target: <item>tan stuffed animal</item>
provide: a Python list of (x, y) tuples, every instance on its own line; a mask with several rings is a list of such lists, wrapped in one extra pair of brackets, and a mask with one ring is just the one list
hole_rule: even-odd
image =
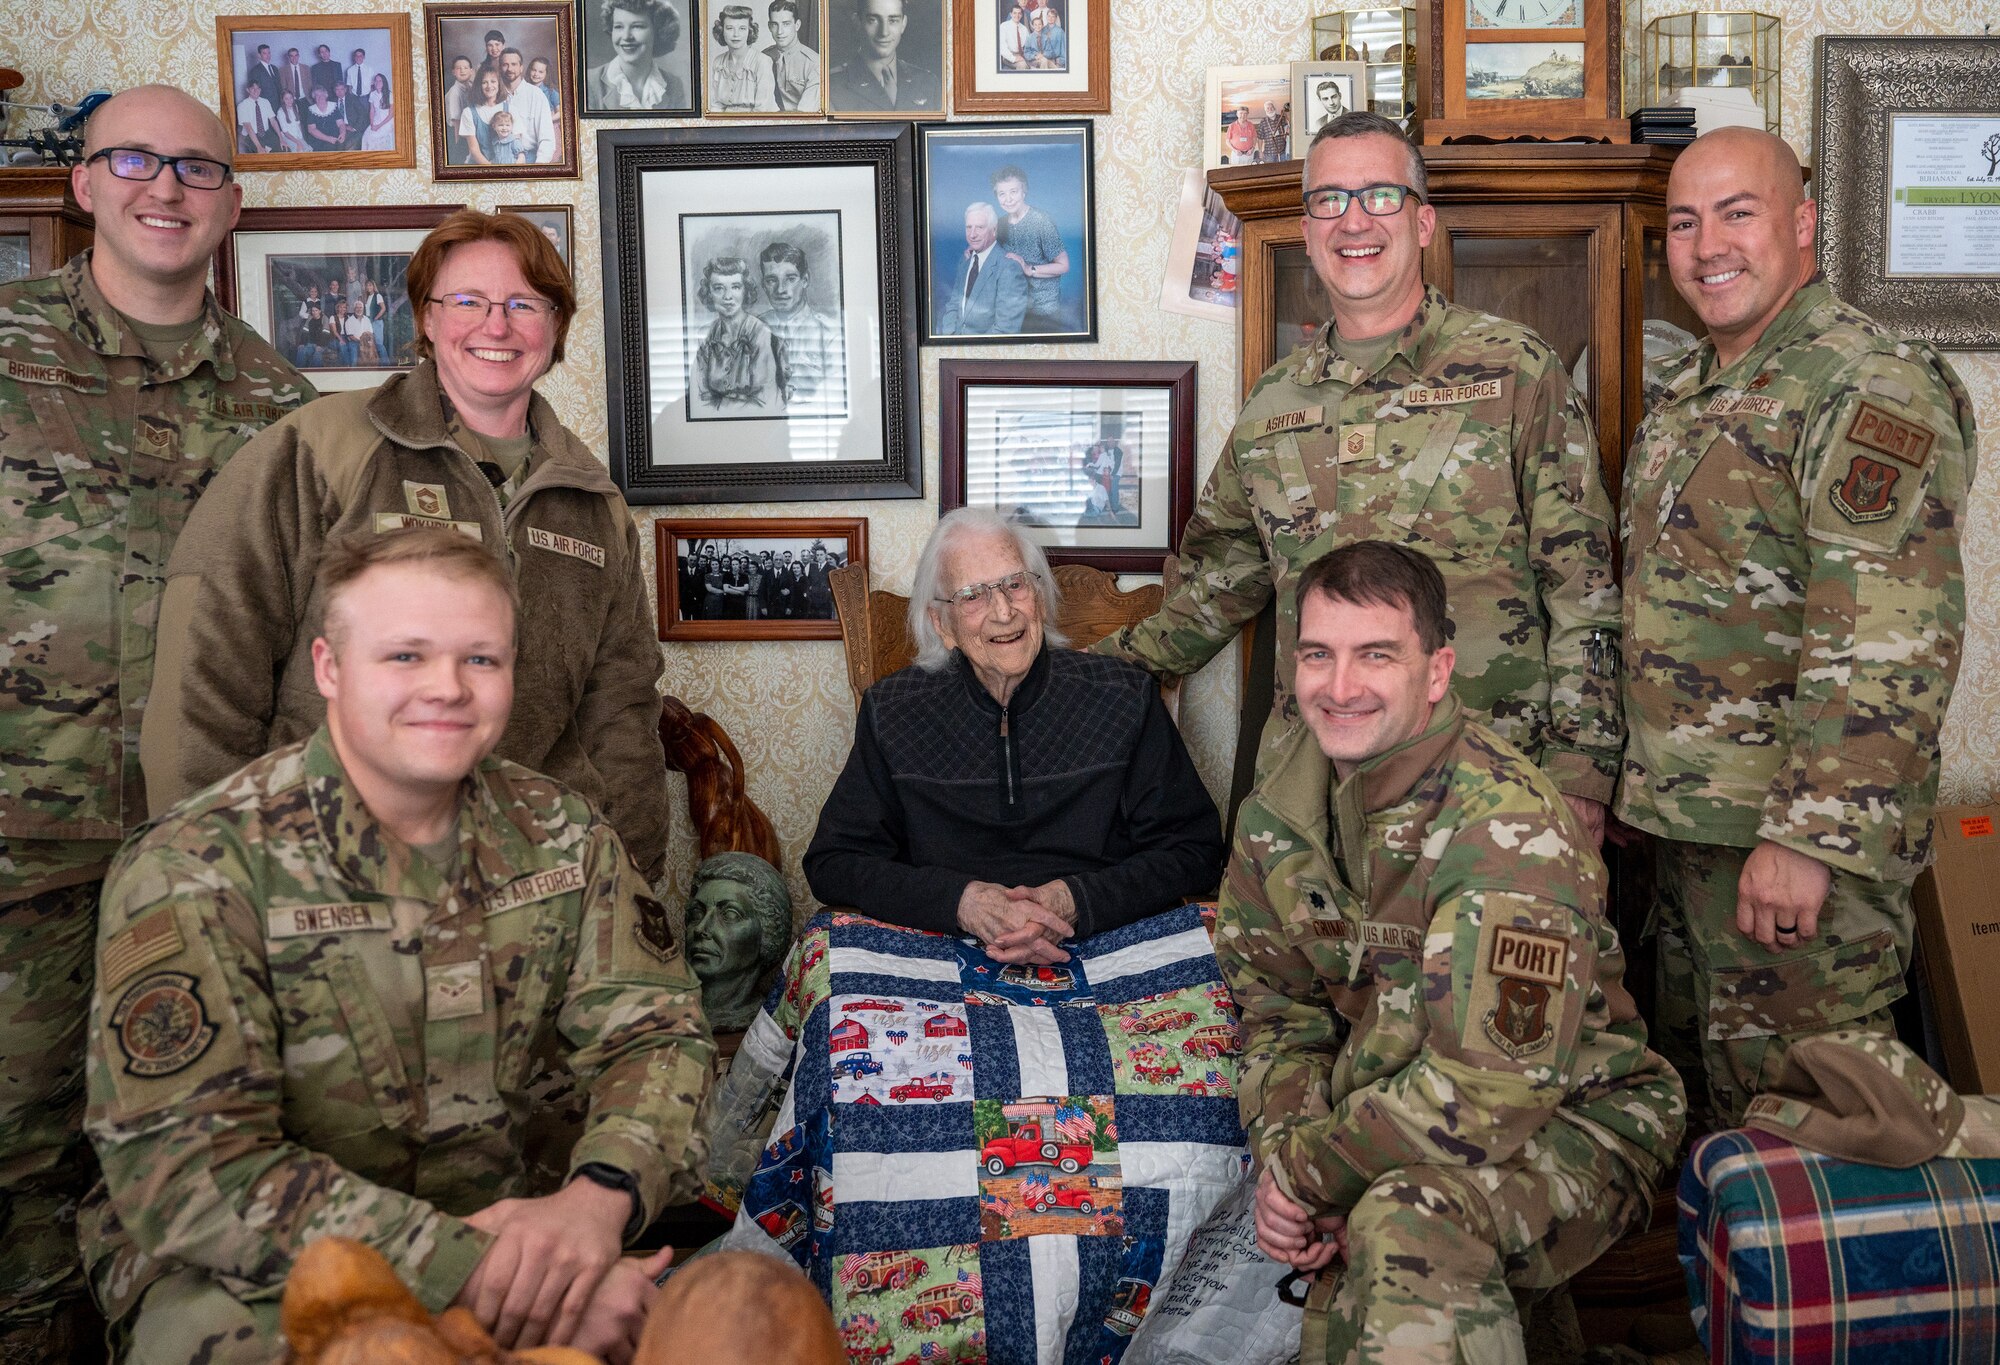
[(699, 1258), (671, 1278), (653, 1306), (632, 1365), (846, 1365), (847, 1359), (828, 1307), (809, 1280), (796, 1269), (768, 1255), (733, 1250)]

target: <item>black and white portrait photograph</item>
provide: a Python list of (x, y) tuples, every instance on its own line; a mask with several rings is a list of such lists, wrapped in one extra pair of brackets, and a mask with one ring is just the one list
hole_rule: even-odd
[(791, 415), (821, 419), (842, 419), (848, 414), (847, 366), (841, 292), (841, 236), (838, 212), (762, 212), (745, 214), (684, 214), (681, 221), (683, 290), (701, 305), (689, 318), (686, 387), (687, 421), (700, 422)]
[(693, 0), (581, 0), (577, 14), (581, 32), (582, 89), (581, 112), (586, 117), (663, 115), (686, 116), (694, 114), (692, 55), (701, 45), (693, 23)]
[(1292, 63), (1290, 103), (1292, 117), (1291, 152), (1294, 157), (1303, 158), (1311, 138), (1327, 123), (1349, 110), (1368, 108), (1364, 93), (1367, 87), (1367, 66), (1359, 61), (1310, 61)]
[(830, 574), (839, 568), (866, 565), (866, 520), (855, 518), (823, 519), (664, 519), (657, 523), (662, 639), (762, 639), (839, 638)]
[(822, 43), (819, 0), (708, 0), (702, 6), (706, 60), (703, 100), (705, 116), (755, 115), (817, 115), (824, 112)]
[(383, 15), (316, 15), (314, 27), (303, 27), (297, 18), (230, 16), (217, 19), (224, 122), (235, 130), (238, 169), (414, 166), (415, 146), (408, 19)]
[(525, 217), (535, 224), (556, 248), (566, 267), (574, 270), (571, 247), (573, 235), (571, 206), (565, 205), (535, 205), (499, 206), (497, 211)]
[(965, 125), (923, 130), (927, 263), (927, 343), (1088, 340), (1096, 336), (1091, 127), (1088, 122)]
[(945, 116), (942, 75), (946, 56), (943, 0), (827, 0), (829, 37), (827, 112), (840, 117), (940, 118)]
[(451, 4), (426, 6), (434, 168), (438, 179), (499, 179), (575, 175), (577, 163), (571, 10), (566, 4), (503, 7)]

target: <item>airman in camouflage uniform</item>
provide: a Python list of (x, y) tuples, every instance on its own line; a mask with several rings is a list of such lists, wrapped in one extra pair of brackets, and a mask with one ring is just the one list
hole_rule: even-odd
[(1809, 277), (1815, 215), (1789, 148), (1766, 134), (1732, 130), (1699, 139), (1676, 163), (1669, 194), (1669, 263), (1677, 287), (1709, 325), (1711, 337), (1665, 367), (1629, 458), (1621, 528), (1625, 558), (1625, 713), (1632, 731), (1618, 801), (1620, 818), (1653, 835), (1660, 941), (1659, 1045), (1686, 1078), (1698, 1121), (1732, 1126), (1779, 1073), (1788, 1041), (1837, 1027), (1892, 1029), (1887, 1007), (1902, 994), (1912, 935), (1911, 882), (1932, 857), (1929, 828), (1938, 782), (1938, 734), (1960, 658), (1965, 611), (1958, 530), (1976, 460), (1972, 405), (1951, 367), (1929, 346), (1888, 332)]
[[(1260, 749), (1259, 775), (1298, 712), (1293, 683), (1294, 586), (1306, 566), (1340, 544), (1373, 537), (1406, 543), (1437, 561), (1457, 604), (1455, 690), (1475, 716), (1539, 761), (1596, 833), (1613, 789), (1622, 737), (1616, 685), (1618, 590), (1612, 575), (1611, 507), (1602, 483), (1593, 428), (1556, 354), (1524, 327), (1448, 303), (1420, 279), (1421, 250), (1435, 226), (1419, 157), (1392, 122), (1353, 111), (1319, 131), (1307, 162), (1306, 248), (1333, 304), (1333, 317), (1313, 343), (1265, 373), (1255, 385), (1180, 543), (1182, 586), (1154, 616), (1097, 646), (1168, 677), (1198, 670), (1274, 597), (1278, 600), (1274, 706)], [(1327, 190), (1408, 189), (1394, 210), (1362, 194), (1336, 215)]]
[[(547, 1251), (603, 1233), (606, 1257), (572, 1298), (595, 1312), (619, 1250), (666, 1205), (698, 1193), (704, 1143), (695, 1120), (714, 1057), (695, 978), (613, 829), (588, 802), (549, 779), (489, 755), (505, 724), (512, 672), (507, 570), (469, 538), (428, 528), (359, 539), (353, 555), (452, 554), (492, 577), (470, 584), (432, 563), (375, 563), (347, 581), (324, 573), (329, 635), (317, 676), (337, 678), (327, 726), (186, 800), (128, 844), (105, 883), (91, 1034), (88, 1128), (104, 1172), (82, 1215), (88, 1274), (123, 1354), (136, 1365), (271, 1361), (284, 1278), (305, 1244), (334, 1232), (378, 1249), (432, 1312), (460, 1300), (510, 1344), (535, 1285), (516, 1301), (494, 1277), (542, 1275), (530, 1249), (495, 1263), (521, 1219), (559, 1213)], [(534, 1181), (531, 1126), (555, 1091), (570, 1083), (588, 1094), (589, 1117), (562, 1167), (574, 1180), (552, 1195)], [(430, 835), (407, 834), (412, 792), (446, 799)], [(457, 621), (477, 623), (480, 592), (502, 642), (458, 644)], [(337, 638), (342, 591), (355, 595), (352, 645)], [(609, 1221), (572, 1212), (581, 1199), (613, 1200)], [(370, 686), (395, 704), (353, 700)], [(364, 611), (395, 618), (378, 626), (358, 624)]]
[[(0, 1061), (0, 1361), (69, 1359), (64, 1303), (84, 1301), (75, 1241), (75, 1203), (88, 1185), (88, 1148), (82, 1137), (84, 1034), (99, 882), (121, 839), (146, 817), (137, 740), (151, 682), (156, 618), (166, 562), (186, 516), (210, 478), (250, 436), (314, 395), (292, 367), (204, 291), (211, 254), (234, 222), (240, 191), (232, 182), (205, 189), (160, 166), (153, 181), (121, 178), (103, 158), (72, 173), (76, 195), (96, 215), (96, 244), (54, 275), (0, 287), (0, 785)], [(149, 86), (103, 104), (90, 123), (88, 151), (114, 146), (177, 152), (203, 147), (226, 166), (233, 144), (212, 114), (177, 91)], [(140, 213), (180, 225), (170, 231), (138, 220)], [(143, 174), (143, 159), (126, 158), (118, 168)]]
[(1623, 950), (1604, 913), (1605, 872), (1549, 777), (1468, 713), (1451, 691), (1442, 578), (1425, 555), (1381, 542), (1356, 542), (1308, 569), (1300, 584), (1299, 699), (1303, 714), (1240, 812), (1218, 918), (1216, 953), (1242, 1013), (1245, 1053), (1240, 1109), (1259, 1165), (1258, 1229), (1264, 1253), (1306, 1271), (1344, 1257), (1344, 1273), (1322, 1274), (1309, 1297), (1302, 1360), (1499, 1363), (1525, 1360), (1516, 1299), (1567, 1280), (1647, 1214), (1651, 1194), (1678, 1148), (1685, 1107), (1677, 1077), (1646, 1045), (1645, 1028), (1622, 984)]

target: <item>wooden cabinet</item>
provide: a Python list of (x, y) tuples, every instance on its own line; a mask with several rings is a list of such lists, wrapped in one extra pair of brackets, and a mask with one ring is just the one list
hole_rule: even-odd
[[(1649, 330), (1659, 345), (1679, 331), (1696, 334), (1700, 326), (1670, 285), (1664, 251), (1666, 181), (1677, 149), (1645, 145), (1509, 144), (1422, 148), (1440, 227), (1425, 255), (1424, 276), (1452, 300), (1527, 324), (1552, 344), (1584, 390), (1600, 440), (1607, 487), (1616, 498), (1625, 447), (1641, 414), (1643, 349)], [(1245, 393), (1263, 371), (1311, 336), (1328, 315), (1326, 299), (1306, 257), (1300, 226), (1302, 162), (1229, 168), (1210, 173), (1210, 184), (1243, 223), (1240, 307), (1242, 386)]]
[(51, 272), (93, 242), (92, 219), (68, 194), (69, 168), (61, 167), (0, 168), (0, 284)]

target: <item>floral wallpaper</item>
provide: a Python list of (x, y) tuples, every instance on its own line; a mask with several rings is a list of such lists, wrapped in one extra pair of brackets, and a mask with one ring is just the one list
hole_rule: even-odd
[[(955, 348), (953, 354), (1018, 359), (1191, 359), (1201, 362), (1197, 480), (1206, 478), (1237, 408), (1236, 343), (1231, 326), (1162, 312), (1155, 306), (1182, 168), (1200, 161), (1203, 76), (1207, 66), (1306, 57), (1312, 0), (1208, 0), (1187, 4), (1112, 0), (1113, 114), (1096, 118), (1100, 340), (1095, 346)], [(752, 796), (774, 821), (801, 910), (809, 897), (797, 864), (851, 741), (853, 709), (838, 642), (663, 644), (666, 690), (721, 721), (744, 754)], [(25, 71), (28, 97), (73, 99), (90, 89), (166, 80), (210, 101), (219, 100), (215, 15), (353, 13), (363, 4), (188, 0), (42, 0), (12, 5), (0, 39), (0, 64)], [(575, 181), (435, 183), (429, 173), (429, 86), (420, 72), (416, 84), (419, 165), (414, 170), (244, 174), (247, 206), (571, 203), (578, 227), (573, 260), (580, 281), (601, 278), (595, 133), (603, 128), (659, 124), (582, 121), (582, 175)], [(1946, 733), (1945, 800), (1984, 800), (2000, 786), (2000, 479), (1990, 453), (1980, 473), (1966, 545), (1973, 628)], [(1988, 0), (1766, 0), (1757, 7), (1784, 20), (1784, 130), (1805, 157), (1811, 154), (1813, 39), (1820, 33), (1978, 33), (1989, 18)], [(904, 590), (935, 515), (937, 351), (921, 351), (926, 499), (829, 505), (824, 513), (869, 517), (873, 579), (882, 586)], [(600, 451), (606, 444), (602, 297), (586, 285), (564, 362), (542, 386), (567, 425)], [(1238, 655), (1230, 649), (1193, 680), (1183, 700), (1182, 729), (1212, 790), (1226, 795), (1234, 743)], [(2000, 427), (2000, 351), (1953, 355), (1988, 431)], [(642, 526), (656, 515), (809, 515), (807, 504), (638, 509)], [(695, 855), (685, 827), (674, 833), (671, 881), (684, 887)], [(1644, 7), (1638, 21), (1687, 9), (1686, 0), (1630, 0)], [(425, 58), (421, 3), (407, 3), (418, 62)]]

